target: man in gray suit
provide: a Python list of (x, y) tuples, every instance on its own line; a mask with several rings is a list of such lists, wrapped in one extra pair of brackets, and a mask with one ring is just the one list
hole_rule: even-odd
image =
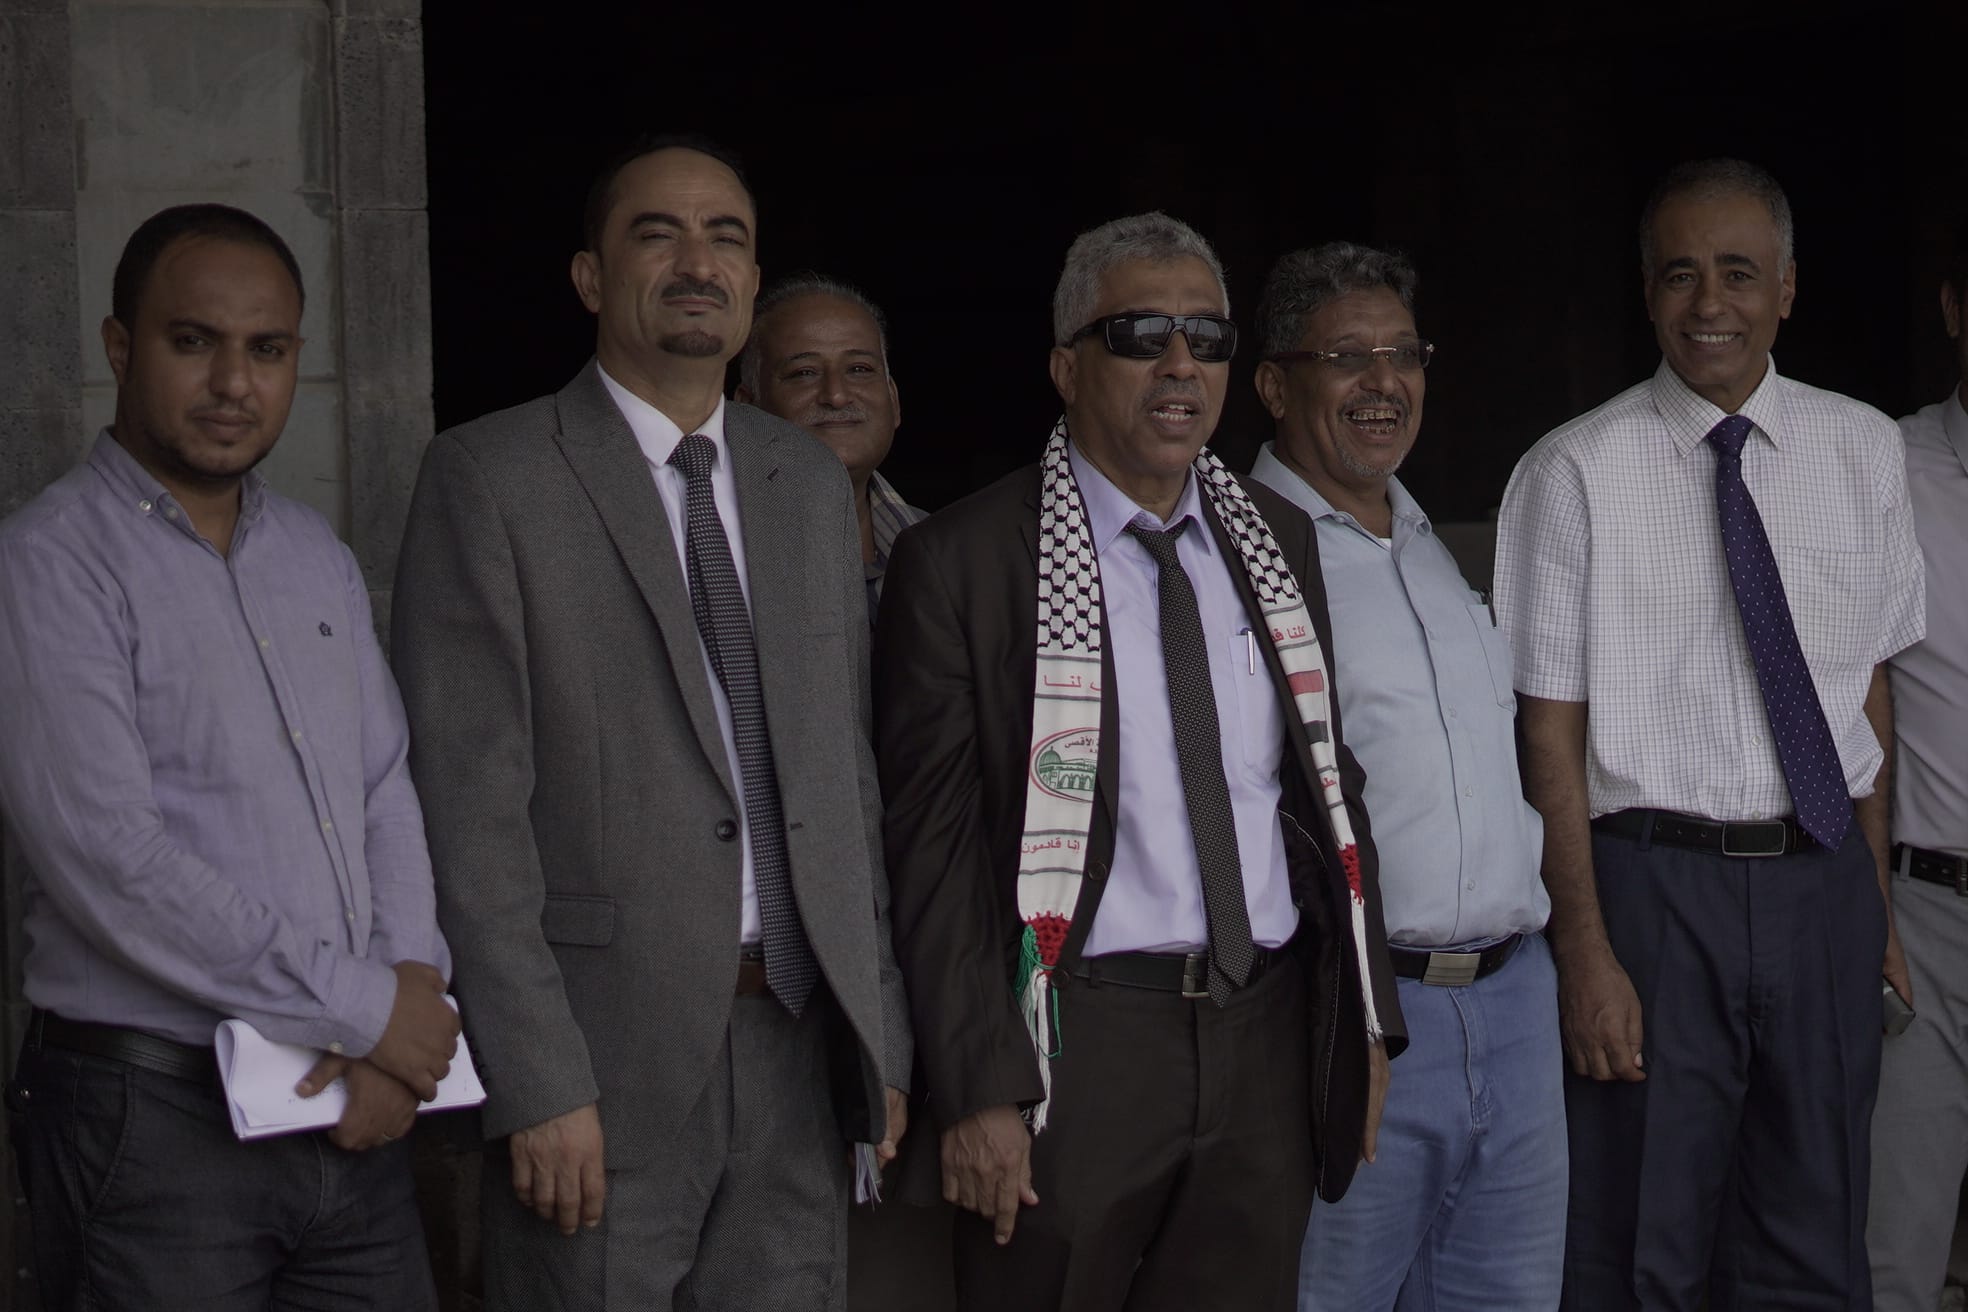
[(483, 1211), (488, 1308), (839, 1308), (852, 1141), (880, 1142), (886, 1157), (902, 1132), (911, 1046), (889, 933), (869, 721), (867, 646), (857, 524), (842, 465), (801, 429), (721, 397), (724, 367), (746, 339), (757, 280), (754, 201), (734, 163), (710, 143), (659, 139), (625, 156), (596, 181), (572, 281), (598, 322), (597, 355), (562, 391), (439, 434), (426, 454), (396, 579), (394, 661), (413, 720), (413, 772), (424, 795), (442, 924), (454, 947), (456, 988), (488, 1090)]

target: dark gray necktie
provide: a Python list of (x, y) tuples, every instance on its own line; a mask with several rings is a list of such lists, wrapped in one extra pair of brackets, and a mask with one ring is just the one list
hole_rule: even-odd
[(1207, 984), (1211, 999), (1220, 1006), (1248, 979), (1255, 955), (1245, 899), (1242, 867), (1228, 786), (1222, 763), (1220, 725), (1208, 659), (1207, 645), (1194, 588), (1177, 555), (1177, 540), (1191, 521), (1186, 519), (1165, 533), (1131, 523), (1126, 530), (1142, 543), (1159, 568), (1159, 625), (1180, 775), (1201, 872), (1209, 937), (1210, 965)]
[(790, 882), (784, 825), (749, 614), (715, 501), (711, 476), (717, 453), (712, 441), (698, 433), (683, 436), (669, 460), (686, 478), (686, 537), (690, 594), (696, 624), (729, 704), (741, 773), (755, 884), (763, 927), (768, 987), (789, 1011), (799, 1016), (817, 980), (817, 966), (799, 916)]
[(1761, 517), (1742, 477), (1742, 449), (1753, 424), (1746, 416), (1725, 417), (1706, 436), (1717, 452), (1716, 498), (1723, 545), (1732, 584), (1782, 770), (1799, 825), (1826, 848), (1837, 849), (1848, 831), (1854, 813), (1837, 749), (1800, 644), (1777, 565)]

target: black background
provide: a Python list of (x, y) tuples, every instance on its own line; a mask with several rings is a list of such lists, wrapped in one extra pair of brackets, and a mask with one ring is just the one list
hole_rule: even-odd
[[(888, 311), (904, 421), (886, 471), (914, 502), (933, 509), (1035, 456), (1059, 408), (1045, 371), (1051, 290), (1071, 237), (1108, 217), (1160, 207), (1212, 239), (1228, 268), (1233, 311), (1248, 332), (1263, 274), (1284, 250), (1342, 237), (1406, 249), (1421, 268), (1420, 330), (1437, 342), (1421, 436), (1403, 479), (1436, 520), (1481, 519), (1496, 505), (1515, 459), (1544, 431), (1648, 375), (1659, 359), (1640, 297), (1633, 220), (1655, 176), (1681, 158), (1733, 153), (1765, 165), (1787, 186), (1797, 218), (1798, 299), (1775, 349), (1785, 374), (1856, 396), (1897, 415), (1946, 394), (1954, 369), (1935, 303), (1948, 228), (1968, 203), (1968, 3), (1809, 8), (1786, 4), (1523, 9), (1372, 3), (1274, 10), (1203, 2), (1181, 10), (1114, 5), (876, 10), (581, 3), (523, 8), (428, 0), (425, 13), (436, 406), (440, 428), (558, 388), (592, 351), (593, 329), (566, 276), (590, 173), (642, 130), (704, 131), (741, 151), (760, 201), (760, 256), (767, 278), (813, 266), (859, 281)], [(1235, 361), (1217, 449), (1245, 468), (1270, 428), (1251, 386), (1254, 350)]]

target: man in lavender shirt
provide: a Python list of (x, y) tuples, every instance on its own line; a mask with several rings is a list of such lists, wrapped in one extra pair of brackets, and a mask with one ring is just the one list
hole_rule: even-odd
[[(122, 254), (102, 335), (118, 387), (115, 419), (81, 464), (0, 525), (0, 808), (25, 857), (26, 995), (35, 1008), (7, 1100), (45, 1306), (130, 1309), (427, 1308), (435, 1305), (403, 1136), (452, 1058), (459, 1022), (442, 997), (450, 957), (437, 928), (421, 815), (408, 773), (404, 712), (373, 633), (365, 583), (352, 557), (320, 515), (271, 491), (254, 469), (280, 435), (295, 391), (303, 292), (292, 252), (260, 219), (220, 205), (165, 209), (137, 228)], [(212, 1053), (214, 1027), (240, 1017), (271, 1039), (323, 1050), (300, 1094), (345, 1077), (349, 1108), (333, 1130), (246, 1143), (234, 1139)]]

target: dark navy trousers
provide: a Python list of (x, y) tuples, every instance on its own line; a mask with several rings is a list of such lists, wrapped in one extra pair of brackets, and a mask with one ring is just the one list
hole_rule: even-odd
[(1872, 1305), (1864, 1239), (1869, 1178), (1869, 1129), (1881, 1057), (1880, 975), (1886, 918), (1870, 850), (1856, 826), (1839, 850), (1742, 860), (1594, 833), (1597, 890), (1614, 952), (1632, 980), (1643, 1010), (1644, 1083), (1602, 1082), (1566, 1075), (1571, 1167), (1564, 1307), (1582, 1312), (1641, 1308), (1728, 1311), (1755, 1308), (1869, 1310)]

